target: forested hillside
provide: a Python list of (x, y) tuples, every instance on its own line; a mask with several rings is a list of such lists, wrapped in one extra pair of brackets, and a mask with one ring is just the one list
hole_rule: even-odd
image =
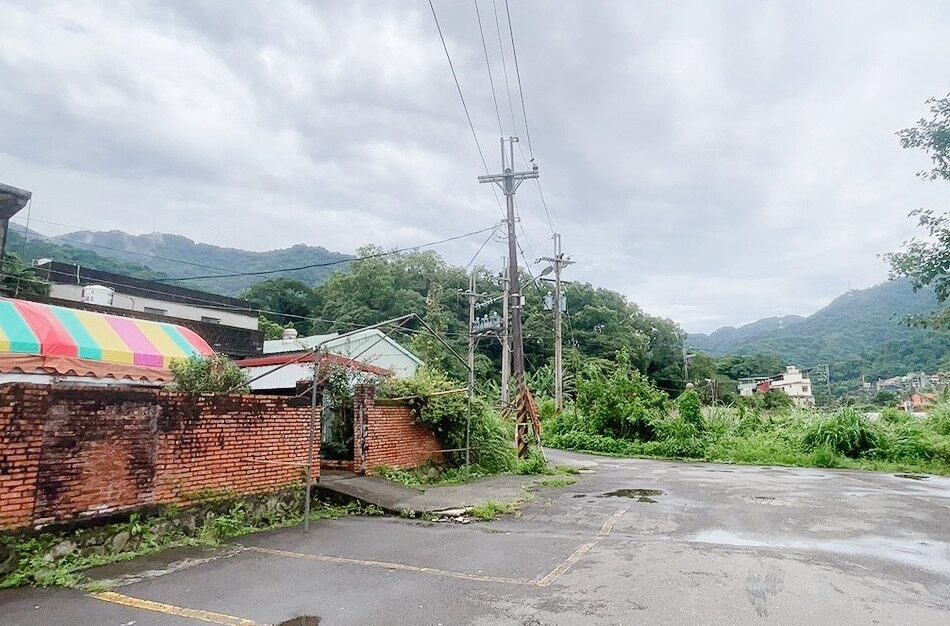
[[(243, 296), (267, 312), (264, 326), (274, 333), (291, 322), (301, 333), (344, 331), (410, 313), (418, 313), (462, 354), (467, 348), (468, 301), (458, 293), (468, 286), (467, 270), (447, 264), (436, 253), (430, 251), (400, 254), (269, 276), (248, 276), (188, 281), (182, 284), (214, 292)], [(87, 249), (33, 233), (25, 241), (22, 232), (11, 232), (9, 249), (26, 262), (43, 257), (148, 279), (176, 276), (239, 272), (352, 258), (344, 255), (302, 245), (265, 254), (210, 246), (172, 235), (150, 235), (135, 237), (122, 233), (91, 233), (86, 238)], [(684, 333), (675, 322), (651, 316), (616, 292), (574, 282), (565, 288), (568, 305), (564, 332), (567, 387), (581, 359), (615, 360), (619, 350), (627, 351), (631, 363), (668, 391), (676, 392), (684, 387), (681, 357)], [(547, 283), (534, 282), (524, 273), (524, 327), (527, 370), (543, 374), (552, 361), (554, 348), (551, 312), (543, 310), (543, 297), (551, 291)], [(460, 375), (460, 365), (432, 340), (408, 331), (396, 336), (409, 344), (428, 361)], [(481, 379), (497, 379), (501, 348), (496, 338), (486, 336), (479, 340), (477, 364)], [(479, 272), (478, 289), (491, 303), (479, 310), (479, 315), (501, 310), (499, 277), (486, 269)], [(202, 265), (230, 268), (226, 271), (173, 263), (170, 259), (186, 260)], [(383, 251), (369, 246), (359, 251), (361, 255)]]
[[(246, 292), (246, 297), (264, 310), (284, 312), (287, 316), (267, 315), (281, 324), (292, 322), (302, 332), (344, 331), (409, 313), (417, 313), (448, 339), (461, 354), (466, 350), (468, 305), (460, 291), (467, 288), (468, 278), (465, 269), (446, 264), (437, 254), (428, 250), (352, 262), (347, 271), (335, 271), (326, 282), (311, 290), (306, 284), (283, 279), (262, 282)], [(621, 349), (629, 353), (631, 363), (654, 380), (661, 387), (674, 392), (683, 388), (682, 363), (682, 331), (674, 322), (649, 315), (618, 293), (575, 282), (566, 288), (568, 308), (565, 323), (566, 362), (569, 373), (574, 370), (579, 358), (614, 360)], [(530, 277), (524, 274), (524, 325), (526, 365), (533, 372), (551, 364), (554, 349), (552, 315), (543, 308), (543, 296), (551, 292), (548, 284), (530, 282)], [(497, 377), (501, 350), (497, 339), (487, 334), (478, 344), (476, 365), (480, 379)], [(425, 335), (408, 336), (414, 350), (428, 362), (437, 364), (446, 370), (461, 373), (460, 365)], [(501, 310), (499, 276), (485, 269), (478, 274), (477, 290), (493, 303), (479, 310), (479, 316)], [(376, 248), (363, 248), (360, 255), (381, 251)]]
[[(77, 251), (86, 251), (96, 253), (84, 265), (98, 269), (128, 273), (146, 265), (153, 273), (176, 278), (184, 278), (243, 272), (263, 271), (348, 260), (351, 255), (328, 251), (324, 248), (301, 245), (264, 252), (255, 252), (200, 243), (179, 235), (156, 233), (135, 236), (121, 231), (96, 232), (92, 231), (81, 231), (51, 238), (35, 233), (31, 234), (29, 246), (21, 256), (28, 262), (31, 258), (48, 257), (63, 261), (71, 261), (78, 258)], [(225, 295), (236, 295), (269, 275), (193, 279), (181, 284)], [(334, 266), (329, 266), (309, 268), (280, 274), (313, 285), (326, 280)], [(124, 266), (134, 268), (127, 271), (116, 269)]]
[(8, 234), (7, 253), (15, 254), (28, 266), (33, 260), (48, 258), (58, 261), (77, 264), (81, 266), (143, 279), (156, 279), (166, 277), (164, 273), (155, 270), (140, 263), (121, 261), (88, 249), (79, 248), (53, 239), (48, 239), (37, 233), (31, 232), (29, 237), (25, 236), (24, 231), (12, 224)]
[(867, 289), (851, 291), (838, 297), (828, 305), (807, 318), (781, 318), (786, 322), (780, 325), (775, 317), (738, 328), (723, 328), (709, 335), (689, 335), (687, 342), (690, 348), (707, 352), (715, 356), (763, 354), (777, 355), (786, 362), (806, 367), (819, 363), (831, 363), (833, 379), (840, 381), (860, 379), (862, 375), (871, 380), (919, 370), (931, 371), (950, 368), (950, 332), (919, 329), (906, 324), (907, 317), (929, 313), (939, 306), (931, 289), (914, 292), (907, 279), (887, 282)]

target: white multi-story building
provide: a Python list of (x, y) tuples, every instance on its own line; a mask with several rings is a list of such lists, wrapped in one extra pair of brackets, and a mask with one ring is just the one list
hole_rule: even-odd
[(46, 259), (34, 261), (34, 272), (51, 283), (48, 300), (49, 304), (184, 325), (197, 333), (216, 351), (235, 357), (245, 357), (260, 354), (264, 337), (258, 328), (258, 313), (247, 301), (161, 282), (145, 280)]
[(771, 389), (779, 390), (789, 396), (795, 405), (801, 407), (814, 406), (815, 402), (808, 373), (800, 370), (794, 366), (787, 366), (785, 372), (774, 376), (743, 378), (738, 381), (738, 388), (740, 396), (750, 396), (758, 392), (763, 393)]

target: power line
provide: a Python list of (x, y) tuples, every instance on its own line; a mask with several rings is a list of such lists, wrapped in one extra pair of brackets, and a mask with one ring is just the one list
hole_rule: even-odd
[(358, 257), (320, 263), (316, 263), (293, 267), (247, 272), (240, 272), (225, 274), (157, 279), (156, 282), (172, 282), (205, 279), (245, 276), (256, 276), (295, 271), (321, 267), (327, 267), (347, 263), (389, 256), (441, 244), (494, 230), (497, 226), (493, 226), (431, 242), (421, 244), (414, 246)]
[(486, 172), (488, 171), (488, 166), (478, 139), (477, 134), (462, 91), (460, 85), (451, 57), (446, 44), (433, 2), (429, 0), (430, 7), (437, 29), (457, 90), (464, 111), (474, 140), (480, 157)]
[(473, 0), (484, 53), (495, 111), (499, 129), (500, 136), (504, 135), (503, 126), (501, 120), (500, 111), (497, 100), (491, 66), (488, 50), (478, 4), (478, 0)]
[(532, 162), (534, 159), (530, 132), (526, 113), (526, 109), (518, 60), (510, 13), (509, 2), (505, 0), (505, 5), (512, 47), (512, 51), (515, 67), (525, 127), (526, 137)]
[[(507, 71), (504, 47), (502, 40), (500, 22), (498, 15), (496, 0), (492, 0), (499, 47), (505, 80), (506, 93), (508, 100), (510, 114), (512, 123), (513, 133), (517, 135), (517, 126), (514, 115), (510, 84)], [(543, 209), (547, 219), (551, 235), (555, 234), (556, 230), (543, 193), (540, 179), (534, 179), (536, 184)], [(526, 164), (530, 165), (530, 161), (524, 154), (523, 148), (519, 142), (518, 147), (522, 157)], [(525, 114), (525, 123), (528, 145), (531, 152), (531, 140), (527, 125), (527, 119)], [(516, 53), (514, 47), (513, 31), (512, 33), (512, 50), (515, 54), (516, 70), (518, 70)], [(519, 92), (521, 91), (520, 72), (519, 70)], [(524, 113), (524, 101), (522, 92), (521, 100)], [(511, 32), (510, 14), (509, 12), (509, 29)], [(531, 162), (534, 159), (532, 151)]]
[[(85, 246), (109, 250), (115, 252), (176, 263), (186, 265), (222, 271), (228, 271), (228, 268), (214, 266), (167, 257), (117, 248), (99, 244), (71, 239), (61, 235), (52, 235), (42, 234), (41, 236), (45, 238), (54, 239), (73, 245), (80, 249)], [(73, 226), (34, 218), (32, 221), (69, 227)]]
[[(490, 172), (474, 126), (470, 113), (463, 95), (455, 68), (450, 56), (436, 12), (433, 1), (429, 0), (429, 4), (446, 57), (451, 71), (456, 88), (478, 152), (486, 174)], [(502, 207), (496, 190), (492, 188), (493, 195), (500, 210), (504, 216), (505, 212)]]
[(506, 91), (513, 132), (514, 136), (518, 134), (517, 127), (513, 110), (513, 104), (511, 96), (511, 92), (510, 83), (507, 70), (507, 63), (505, 57), (505, 53), (502, 38), (500, 23), (496, 0), (492, 0), (493, 11), (495, 20), (496, 30), (505, 81)]
[[(192, 303), (200, 304), (205, 307), (226, 311), (250, 311), (320, 321), (328, 323), (339, 323), (334, 320), (324, 319), (305, 316), (295, 316), (290, 314), (255, 308), (251, 306), (242, 309), (232, 305), (223, 305), (219, 302), (200, 297), (183, 294), (175, 294), (175, 295)], [(390, 251), (347, 260), (347, 262), (379, 258), (459, 239), (492, 230), (493, 235), (497, 225), (487, 228), (429, 243), (421, 244), (417, 246)], [(7, 274), (0, 274), (0, 276), (5, 276), (19, 280), (41, 283), (47, 282), (40, 279), (23, 277)], [(127, 287), (125, 283), (96, 278), (95, 282), (120, 287)], [(73, 278), (74, 273), (48, 268), (47, 273)], [(138, 291), (161, 295), (168, 295), (167, 291), (137, 287)], [(469, 265), (471, 264), (491, 238), (491, 235), (478, 250)], [(291, 268), (287, 270), (273, 270), (273, 272), (290, 271), (297, 268)], [(261, 272), (239, 274), (242, 275), (255, 275)], [(212, 278), (208, 276), (198, 278)]]
[(30, 230), (29, 225), (30, 225), (32, 209), (33, 199), (32, 195), (27, 201), (26, 224), (26, 232), (21, 240), (19, 248), (21, 253), (23, 252), (25, 247), (28, 242)]
[[(242, 313), (251, 312), (261, 314), (277, 315), (289, 318), (358, 327), (366, 325), (310, 316), (300, 315), (275, 311), (254, 307), (252, 302), (248, 301), (248, 306), (244, 308), (230, 305), (224, 305), (218, 302), (184, 294), (174, 294), (179, 298), (186, 300), (186, 304), (199, 305), (204, 308), (228, 312), (238, 312)], [(0, 273), (0, 277), (12, 278), (19, 281), (47, 284), (49, 282), (38, 278), (33, 278), (5, 273)], [(112, 285), (118, 287), (127, 287), (126, 283), (98, 279), (94, 282), (98, 284)], [(137, 287), (137, 291), (167, 296), (168, 292), (164, 291)], [(50, 269), (49, 273), (63, 276), (74, 277), (73, 273)]]

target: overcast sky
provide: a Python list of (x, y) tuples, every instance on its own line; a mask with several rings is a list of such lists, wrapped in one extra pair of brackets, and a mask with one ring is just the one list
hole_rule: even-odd
[[(565, 276), (621, 291), (651, 313), (671, 317), (689, 331), (705, 331), (773, 315), (812, 312), (840, 293), (884, 280), (888, 269), (877, 255), (894, 248), (915, 231), (906, 213), (920, 206), (946, 210), (949, 188), (914, 178), (927, 159), (900, 148), (894, 132), (926, 114), (925, 99), (950, 92), (950, 2), (634, 2), (510, 1), (533, 150), (553, 223), (576, 262)], [(427, 2), (211, 1), (56, 2), (0, 0), (0, 181), (33, 190), (35, 228), (54, 235), (82, 229), (178, 233), (200, 241), (261, 251), (304, 242), (350, 253), (365, 243), (404, 247), (486, 227), (502, 217), (493, 194), (475, 178), (483, 172)], [(499, 130), (473, 2), (437, 0), (435, 5), (489, 167), (497, 170)], [(502, 0), (497, 0), (516, 126), (513, 131), (492, 0), (479, 0), (504, 134), (519, 134), (528, 153)], [(527, 182), (517, 194), (529, 258), (550, 254), (550, 231), (536, 187)], [(436, 248), (452, 263), (466, 264), (483, 241), (482, 236)], [(478, 260), (499, 266), (503, 247), (492, 242)]]

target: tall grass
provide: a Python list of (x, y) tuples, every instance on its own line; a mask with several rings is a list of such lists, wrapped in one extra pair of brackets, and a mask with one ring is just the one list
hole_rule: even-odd
[(885, 411), (879, 419), (870, 419), (850, 408), (844, 408), (834, 412), (799, 409), (790, 409), (778, 412), (757, 411), (746, 408), (706, 408), (701, 425), (684, 420), (675, 411), (652, 421), (653, 435), (650, 439), (613, 437), (597, 431), (583, 415), (561, 415), (545, 420), (543, 432), (546, 446), (614, 455), (698, 459), (727, 462), (814, 467), (842, 467), (900, 471), (917, 471), (950, 475), (950, 405), (939, 405), (924, 420), (895, 411)]

